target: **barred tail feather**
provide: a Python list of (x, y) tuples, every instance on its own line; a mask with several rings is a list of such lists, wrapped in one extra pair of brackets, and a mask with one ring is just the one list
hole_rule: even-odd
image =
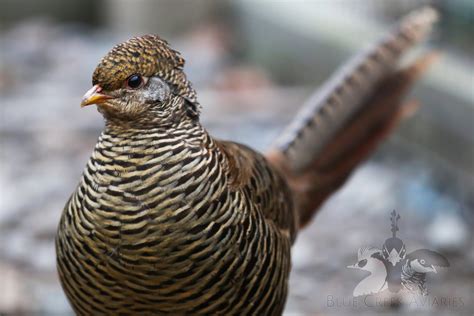
[(403, 53), (426, 37), (437, 18), (436, 12), (430, 8), (424, 8), (406, 16), (392, 32), (363, 54), (358, 55), (342, 68), (319, 90), (306, 103), (301, 111), (267, 154), (267, 158), (285, 175), (294, 193), (300, 218), (300, 226), (306, 225), (323, 202), (344, 183), (356, 166), (367, 157), (377, 146), (398, 124), (402, 119), (415, 111), (418, 105), (414, 102), (402, 102), (403, 97), (419, 77), (435, 59), (436, 54), (428, 54), (420, 58), (410, 66), (399, 70), (398, 63)]
[(339, 69), (303, 106), (301, 110), (275, 143), (274, 148), (284, 153), (292, 172), (299, 173), (304, 172), (314, 159), (355, 112), (365, 105), (364, 101), (372, 94), (379, 84), (396, 70), (401, 57), (406, 51), (425, 38), (437, 18), (437, 12), (428, 7), (412, 13), (402, 19), (395, 29), (368, 49), (357, 55)]

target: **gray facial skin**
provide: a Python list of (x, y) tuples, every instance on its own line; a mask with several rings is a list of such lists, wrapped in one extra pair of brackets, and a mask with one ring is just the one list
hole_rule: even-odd
[(140, 98), (143, 103), (154, 103), (163, 102), (170, 97), (171, 91), (167, 83), (162, 80), (161, 78), (157, 77), (150, 77), (147, 83), (140, 92)]

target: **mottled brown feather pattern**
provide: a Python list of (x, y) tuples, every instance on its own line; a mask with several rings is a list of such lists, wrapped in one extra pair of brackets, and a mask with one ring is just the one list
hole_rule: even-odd
[[(280, 314), (285, 302), (290, 264), (290, 247), (296, 233), (290, 191), (281, 189), (284, 180), (269, 167), (262, 156), (241, 145), (215, 141), (198, 125), (184, 125), (173, 128), (149, 130), (148, 133), (107, 129), (103, 132), (88, 164), (80, 184), (66, 206), (59, 228), (57, 241), (58, 267), (63, 286), (76, 312), (82, 315), (101, 313), (106, 314), (250, 314)], [(235, 186), (236, 173), (229, 163), (248, 165), (247, 182)]]
[(156, 35), (146, 35), (139, 37), (135, 37), (127, 41), (117, 45), (106, 55), (102, 59), (93, 74), (93, 85), (98, 84), (106, 90), (112, 90), (121, 87), (125, 79), (134, 74), (139, 74), (146, 76), (158, 75), (172, 84), (176, 90), (177, 94), (190, 101), (197, 104), (197, 100), (195, 91), (186, 76), (183, 70), (185, 60), (181, 57), (180, 53), (170, 48), (167, 42)]
[[(93, 75), (94, 90), (109, 95), (108, 101), (98, 104), (99, 111), (105, 116), (106, 125), (87, 164), (79, 184), (64, 208), (58, 229), (56, 244), (58, 271), (63, 288), (75, 312), (79, 315), (281, 315), (286, 300), (291, 262), (291, 246), (295, 241), (298, 229), (307, 223), (318, 206), (345, 181), (351, 172), (395, 126), (410, 107), (403, 105), (402, 97), (424, 66), (398, 72), (392, 67), (376, 67), (378, 62), (395, 51), (397, 55), (411, 45), (402, 45), (406, 39), (419, 36), (410, 32), (433, 22), (423, 13), (413, 17), (393, 35), (387, 49), (385, 41), (354, 69), (342, 74), (343, 81), (327, 93), (328, 98), (306, 107), (289, 133), (284, 134), (282, 143), (264, 156), (241, 144), (214, 140), (199, 123), (199, 110), (195, 92), (183, 71), (184, 61), (165, 41), (154, 35), (137, 37), (116, 46), (102, 59)], [(339, 117), (349, 90), (352, 96), (367, 94), (372, 97), (360, 99), (350, 117)], [(147, 77), (147, 83), (134, 90), (123, 84), (132, 73)], [(381, 78), (388, 78), (379, 85), (373, 82), (373, 71), (386, 71)], [(321, 126), (334, 124), (327, 136)], [(311, 136), (320, 137), (324, 140), (312, 140)]]
[(311, 96), (277, 140), (274, 145), (276, 151), (281, 151), (287, 158), (287, 165), (294, 174), (304, 174), (315, 158), (322, 154), (325, 147), (359, 110), (364, 108), (368, 100), (380, 84), (397, 70), (401, 58), (405, 52), (425, 38), (431, 30), (433, 24), (437, 19), (437, 12), (430, 8), (423, 8), (406, 16), (387, 34), (371, 46), (357, 54), (344, 64)]

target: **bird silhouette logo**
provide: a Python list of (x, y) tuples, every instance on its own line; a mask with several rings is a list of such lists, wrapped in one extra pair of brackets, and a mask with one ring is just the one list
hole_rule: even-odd
[(381, 249), (373, 247), (361, 247), (358, 251), (358, 258), (356, 263), (347, 267), (353, 269), (358, 269), (370, 272), (370, 275), (360, 281), (358, 285), (354, 288), (353, 297), (379, 293), (387, 289), (391, 292), (395, 293), (404, 290), (424, 296), (428, 295), (426, 284), (426, 277), (427, 273), (437, 273), (437, 268), (441, 268), (449, 267), (449, 262), (442, 254), (428, 249), (419, 249), (407, 254), (405, 244), (396, 234), (399, 230), (398, 223), (400, 216), (394, 209), (390, 215), (392, 236), (384, 241)]

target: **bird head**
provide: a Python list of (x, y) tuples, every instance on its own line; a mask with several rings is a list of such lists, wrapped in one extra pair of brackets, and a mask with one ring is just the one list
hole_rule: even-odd
[(81, 106), (96, 104), (107, 121), (137, 125), (166, 125), (173, 124), (187, 118), (194, 120), (199, 116), (199, 105), (197, 101), (195, 92), (183, 71), (185, 61), (178, 52), (172, 49), (166, 41), (155, 35), (139, 36), (117, 45), (103, 57), (94, 72), (92, 81), (93, 87), (84, 95)]
[(358, 250), (358, 260), (355, 264), (347, 266), (347, 268), (354, 269), (358, 269), (373, 272), (384, 267), (381, 254), (379, 249), (372, 247), (363, 247)]
[(405, 258), (406, 253), (406, 249), (404, 244), (402, 240), (396, 237), (391, 237), (385, 241), (382, 249), (382, 253), (385, 260), (389, 262), (394, 266), (398, 263), (402, 261), (401, 260)]
[(449, 261), (441, 254), (431, 250), (425, 249), (419, 249), (407, 255), (408, 262), (414, 271), (420, 273), (427, 273), (431, 272), (433, 273), (437, 273), (436, 267), (441, 267), (445, 268), (450, 266)]

